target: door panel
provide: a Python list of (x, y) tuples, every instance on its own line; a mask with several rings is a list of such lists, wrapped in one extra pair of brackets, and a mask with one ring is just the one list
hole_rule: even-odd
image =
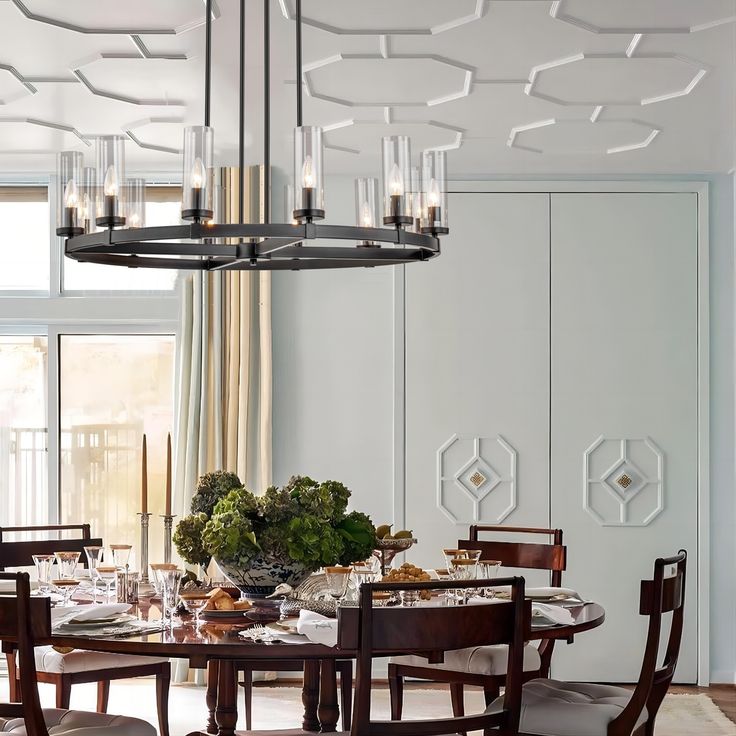
[(697, 195), (688, 193), (594, 194), (553, 194), (551, 200), (552, 263), (551, 312), (552, 371), (551, 434), (551, 521), (564, 529), (568, 553), (567, 582), (586, 597), (602, 602), (608, 615), (603, 627), (579, 636), (574, 646), (556, 648), (552, 676), (567, 679), (631, 682), (638, 678), (646, 631), (644, 618), (638, 615), (639, 580), (651, 576), (654, 559), (684, 548), (689, 552), (685, 633), (676, 681), (697, 681), (697, 573), (698, 449)]
[(437, 567), (443, 563), (441, 548), (454, 545), (474, 520), (491, 523), (501, 520), (510, 525), (548, 526), (549, 383), (549, 197), (545, 194), (450, 194), (452, 232), (443, 241), (443, 255), (439, 260), (406, 268), (406, 520), (420, 542), (411, 552), (411, 561), (424, 566)]

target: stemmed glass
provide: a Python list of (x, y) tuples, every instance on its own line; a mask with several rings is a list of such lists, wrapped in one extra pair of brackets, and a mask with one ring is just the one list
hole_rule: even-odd
[(31, 555), (36, 566), (38, 581), (38, 589), (40, 594), (47, 595), (51, 589), (50, 583), (51, 577), (51, 569), (55, 561), (55, 556), (52, 554), (41, 554), (37, 555)]
[(174, 563), (159, 563), (150, 565), (155, 577), (158, 582), (158, 588), (160, 592), (163, 611), (164, 622), (173, 628), (173, 616), (179, 596), (179, 588), (183, 573)]
[[(500, 560), (479, 560), (478, 565), (478, 574), (481, 579), (495, 579), (498, 575), (499, 569), (502, 563)], [(484, 597), (491, 598), (495, 597), (495, 590), (491, 587), (487, 587), (482, 589), (481, 593)]]
[(112, 552), (114, 565), (119, 569), (124, 570), (129, 561), (132, 545), (128, 544), (111, 544), (110, 548)]
[(195, 616), (195, 629), (198, 629), (200, 624), (200, 614), (207, 604), (209, 597), (208, 593), (201, 591), (187, 591), (179, 593), (179, 598), (183, 603), (189, 612)]
[(97, 603), (97, 580), (96, 569), (101, 559), (103, 548), (102, 546), (85, 546), (84, 550), (87, 560), (88, 567), (93, 588), (93, 603)]
[(324, 568), (327, 587), (327, 591), (331, 597), (335, 600), (337, 606), (339, 606), (346, 593), (352, 567), (330, 566)]
[(77, 551), (70, 552), (64, 551), (59, 551), (54, 553), (59, 573), (59, 579), (73, 579), (81, 553)]
[(100, 564), (98, 561), (94, 571), (98, 579), (105, 584), (106, 588), (105, 593), (105, 598), (108, 603), (111, 601), (111, 586), (116, 581), (117, 569), (114, 565), (106, 564)]
[[(477, 567), (478, 563), (477, 559), (473, 559), (466, 557), (452, 558), (450, 570), (453, 579), (459, 581), (466, 581), (475, 579), (477, 576)], [(459, 601), (466, 603), (469, 595), (469, 589), (466, 588), (461, 596), (458, 590), (456, 593)]]

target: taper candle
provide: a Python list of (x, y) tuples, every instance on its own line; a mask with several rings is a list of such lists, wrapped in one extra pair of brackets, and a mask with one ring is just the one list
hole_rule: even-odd
[(148, 500), (147, 477), (147, 447), (146, 436), (144, 432), (142, 442), (142, 450), (141, 454), (142, 462), (141, 491), (141, 513), (146, 514), (148, 511)]
[(167, 435), (167, 447), (166, 470), (165, 508), (165, 515), (170, 516), (172, 513), (172, 479), (171, 475), (172, 471), (172, 453), (171, 436), (169, 432)]

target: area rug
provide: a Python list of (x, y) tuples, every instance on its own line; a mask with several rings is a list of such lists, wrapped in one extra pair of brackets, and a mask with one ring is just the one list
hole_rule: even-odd
[[(667, 696), (657, 719), (656, 736), (736, 736), (736, 727), (706, 694), (677, 694)], [(302, 706), (300, 687), (266, 686), (253, 688), (253, 728), (258, 729), (294, 728), (301, 725)], [(138, 679), (111, 683), (109, 712), (143, 718), (156, 725), (155, 690), (152, 680)], [(192, 685), (176, 685), (171, 687), (170, 700), (170, 723), (172, 736), (184, 736), (205, 723), (206, 712), (203, 687)], [(417, 689), (410, 687), (405, 690), (405, 714), (407, 719), (447, 715), (451, 713), (449, 694), (441, 690)], [(95, 685), (75, 685), (72, 690), (72, 708), (94, 709), (96, 692)], [(389, 711), (389, 692), (384, 688), (373, 691), (373, 706), (375, 718), (386, 718)], [(471, 713), (482, 708), (482, 695), (477, 691), (469, 690), (466, 695), (466, 712)], [(42, 703), (46, 707), (53, 707), (53, 687), (41, 684)], [(242, 713), (243, 699), (239, 693), (239, 729), (246, 729)], [(0, 701), (6, 693), (7, 680), (0, 679)]]

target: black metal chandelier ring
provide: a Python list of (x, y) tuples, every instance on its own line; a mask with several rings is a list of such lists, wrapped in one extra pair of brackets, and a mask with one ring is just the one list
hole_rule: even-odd
[[(311, 223), (297, 224), (264, 223), (252, 224), (209, 224), (194, 222), (190, 224), (104, 231), (75, 236), (66, 241), (66, 255), (76, 261), (120, 266), (214, 271), (219, 270), (294, 270), (324, 268), (374, 267), (428, 260), (440, 254), (439, 239), (431, 235), (411, 232), (400, 229), (372, 228)], [(361, 243), (353, 246), (321, 246), (304, 244), (317, 238), (327, 240), (353, 240)], [(251, 242), (223, 243), (221, 239), (242, 239), (251, 239)], [(384, 243), (394, 247), (381, 248)]]

